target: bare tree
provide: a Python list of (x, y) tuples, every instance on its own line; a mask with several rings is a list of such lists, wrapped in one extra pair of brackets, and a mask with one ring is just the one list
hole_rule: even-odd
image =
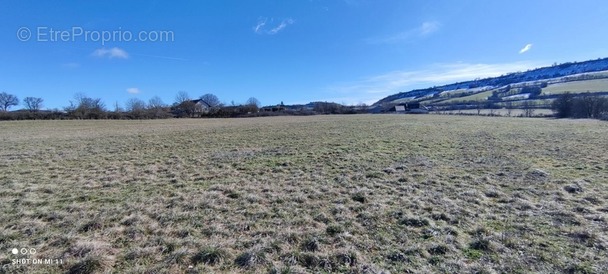
[(162, 100), (159, 96), (155, 96), (150, 99), (149, 98), (148, 107), (148, 118), (153, 118), (157, 119), (162, 118), (167, 118), (171, 116), (171, 114), (167, 112), (166, 108), (167, 106)]
[(149, 98), (148, 107), (150, 109), (157, 109), (162, 108), (166, 106), (160, 97), (156, 96), (155, 96), (150, 99)]
[(479, 102), (476, 105), (477, 115), (480, 115), (482, 108), (483, 110), (484, 104), (480, 102)]
[(507, 101), (505, 104), (505, 106), (507, 111), (507, 115), (509, 118), (512, 114), (513, 104), (511, 101)]
[(3, 92), (1, 93), (0, 94), (0, 107), (2, 110), (2, 111), (6, 112), (10, 107), (15, 106), (19, 104), (19, 100), (18, 99), (15, 95), (9, 94), (5, 93), (7, 92)]
[(129, 112), (142, 112), (145, 110), (146, 106), (144, 101), (140, 99), (136, 98), (132, 98), (128, 100), (126, 104), (126, 110)]
[(552, 109), (555, 113), (556, 118), (567, 118), (572, 117), (573, 111), (572, 112), (572, 107), (574, 99), (574, 95), (568, 92), (562, 94), (552, 102)]
[(564, 93), (553, 101), (552, 108), (557, 118), (591, 118), (604, 119), (608, 118), (608, 99), (601, 96), (594, 95), (590, 93), (586, 93), (578, 95), (568, 94), (570, 93)]
[(533, 117), (535, 109), (534, 108), (534, 104), (528, 100), (525, 100), (523, 103), (524, 117)]
[(42, 108), (42, 104), (43, 100), (42, 98), (29, 97), (25, 97), (27, 98), (24, 98), (24, 102), (27, 109), (32, 112), (36, 112), (40, 110)]
[(129, 114), (130, 114), (131, 118), (141, 119), (146, 117), (146, 105), (144, 101), (140, 99), (136, 98), (130, 98), (126, 103), (126, 109)]
[(181, 103), (172, 107), (173, 114), (177, 117), (193, 117), (196, 111), (196, 104), (189, 100)]
[(208, 93), (209, 94), (205, 94), (200, 97), (201, 102), (207, 106), (209, 111), (207, 112), (210, 114), (216, 114), (223, 106), (219, 99), (216, 95)]
[(255, 113), (259, 112), (259, 110), (261, 103), (256, 98), (252, 97), (250, 97), (243, 106), (240, 107), (241, 110), (247, 113)]
[(81, 93), (75, 95), (75, 99), (76, 103), (70, 101), (70, 106), (65, 107), (65, 111), (71, 116), (78, 119), (98, 119), (106, 117), (105, 109), (105, 105), (100, 98), (92, 98), (88, 97)]
[(190, 97), (186, 91), (179, 91), (176, 96), (175, 98), (175, 102), (177, 106), (178, 105), (184, 102), (191, 100)]
[(496, 116), (496, 111), (498, 111), (494, 108), (490, 108), (489, 113), (490, 116)]
[(256, 106), (254, 107), (259, 108), (261, 105), (260, 101), (256, 98), (255, 97), (251, 97), (247, 100), (246, 105), (252, 106)]
[(203, 95), (199, 98), (210, 108), (217, 108), (222, 106), (222, 104), (217, 96), (213, 94), (208, 93), (208, 94)]

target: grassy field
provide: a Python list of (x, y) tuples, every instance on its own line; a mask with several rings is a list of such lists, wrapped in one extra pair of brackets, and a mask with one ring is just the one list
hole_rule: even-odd
[[(354, 273), (531, 273), (608, 273), (608, 218), (608, 123), (591, 120), (565, 120), (424, 115), (356, 115), (235, 119), (193, 119), (142, 121), (25, 121), (0, 123), (0, 250), (1, 272), (26, 273), (299, 273), (339, 272)], [(62, 259), (63, 265), (12, 265), (13, 259)], [(12, 255), (12, 248), (36, 248), (33, 255)]]
[(582, 92), (603, 92), (608, 91), (608, 79), (593, 79), (595, 80), (576, 81), (556, 84), (550, 85), (542, 90), (542, 94), (559, 94), (567, 92), (579, 93)]
[[(510, 113), (508, 109), (481, 109), (479, 113), (481, 115), (491, 115), (502, 116), (521, 117), (525, 117), (525, 110), (521, 109), (512, 109)], [(434, 114), (454, 114), (477, 115), (477, 109), (467, 109), (465, 110), (460, 110), (438, 111), (434, 112)], [(548, 109), (534, 109), (532, 115), (533, 116), (543, 117), (552, 115), (554, 112)]]
[(458, 97), (445, 100), (441, 101), (441, 103), (454, 103), (464, 101), (486, 101), (492, 94), (493, 89), (488, 91), (482, 92), (462, 97)]
[[(542, 90), (543, 95), (555, 94), (559, 94), (567, 92), (577, 93), (588, 92), (594, 93), (595, 92), (603, 92), (608, 91), (608, 79), (595, 79), (593, 80), (576, 81), (568, 82), (564, 83), (552, 84)], [(493, 89), (488, 91), (482, 92), (462, 97), (458, 97), (445, 100), (441, 101), (441, 103), (453, 103), (463, 101), (486, 101), (486, 99), (492, 95)], [(422, 101), (423, 103), (429, 101)], [(452, 94), (457, 94), (455, 93), (449, 93)]]

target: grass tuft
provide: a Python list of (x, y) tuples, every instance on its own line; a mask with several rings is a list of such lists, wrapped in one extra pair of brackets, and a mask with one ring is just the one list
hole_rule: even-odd
[(114, 262), (113, 258), (105, 256), (97, 255), (90, 255), (78, 261), (78, 262), (68, 269), (67, 273), (72, 274), (78, 274), (99, 273), (103, 273), (110, 269), (113, 266)]
[(366, 201), (366, 197), (364, 193), (360, 192), (357, 193), (352, 196), (352, 198), (353, 200), (361, 203), (365, 203)]
[(408, 226), (417, 227), (422, 227), (430, 225), (430, 224), (429, 220), (422, 218), (410, 217), (406, 217), (408, 218), (403, 218), (400, 222), (400, 224)]
[(267, 263), (265, 255), (266, 254), (259, 250), (251, 250), (242, 253), (235, 258), (234, 262), (238, 267), (245, 268), (255, 268), (255, 267), (263, 265)]
[(326, 233), (330, 235), (330, 236), (334, 236), (336, 235), (344, 232), (344, 228), (340, 225), (336, 224), (332, 224), (332, 225), (327, 226), (326, 231)]
[(449, 250), (449, 248), (445, 245), (436, 245), (429, 248), (428, 251), (431, 255), (445, 255)]
[(301, 246), (301, 250), (305, 251), (314, 252), (319, 251), (320, 247), (320, 245), (319, 240), (315, 237), (309, 237), (302, 242)]
[(219, 247), (213, 246), (209, 246), (203, 248), (194, 255), (191, 260), (194, 265), (201, 263), (212, 265), (220, 264), (229, 257), (229, 253), (225, 250)]

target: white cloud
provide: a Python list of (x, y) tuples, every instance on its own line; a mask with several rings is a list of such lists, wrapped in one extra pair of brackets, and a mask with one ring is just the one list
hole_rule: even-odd
[(522, 54), (528, 51), (532, 48), (532, 44), (526, 44), (519, 52), (519, 54)]
[(254, 32), (258, 34), (261, 34), (274, 35), (286, 28), (288, 26), (295, 23), (295, 22), (292, 18), (288, 18), (283, 20), (279, 23), (277, 24), (272, 24), (274, 23), (274, 19), (272, 17), (269, 21), (268, 18), (260, 18), (259, 20), (258, 18), (258, 23), (253, 28)]
[(438, 85), (442, 85), (471, 80), (478, 78), (494, 77), (513, 72), (522, 71), (546, 65), (538, 62), (514, 62), (516, 63), (493, 64), (472, 64), (464, 63), (442, 64), (437, 64), (421, 70), (395, 71), (373, 76), (357, 81), (345, 83), (339, 83), (329, 87), (328, 90), (339, 98), (348, 98), (351, 103), (376, 101), (388, 95), (420, 88), (426, 88)]
[(410, 40), (417, 38), (421, 38), (429, 35), (439, 30), (441, 26), (441, 23), (437, 21), (428, 21), (424, 22), (419, 26), (390, 36), (378, 37), (367, 39), (367, 42), (371, 44), (380, 44), (391, 43), (402, 42)]
[(139, 88), (127, 88), (126, 92), (127, 91), (130, 94), (139, 94), (141, 92)]
[(435, 21), (431, 21), (429, 22), (425, 22), (419, 27), (418, 31), (420, 34), (421, 35), (427, 35), (437, 31), (440, 27), (441, 25), (439, 22)]
[(282, 30), (289, 25), (290, 25), (294, 23), (294, 20), (292, 19), (287, 19), (285, 20), (284, 20), (276, 27), (272, 29), (267, 33), (271, 34), (275, 34)]
[(260, 33), (262, 32), (262, 28), (266, 25), (267, 19), (268, 18), (262, 18), (258, 19), (258, 22), (254, 28), (253, 28), (255, 33)]
[(107, 58), (114, 59), (112, 58), (126, 59), (129, 57), (128, 53), (124, 50), (120, 48), (116, 47), (108, 49), (104, 48), (97, 49), (91, 54), (96, 57), (103, 58)]

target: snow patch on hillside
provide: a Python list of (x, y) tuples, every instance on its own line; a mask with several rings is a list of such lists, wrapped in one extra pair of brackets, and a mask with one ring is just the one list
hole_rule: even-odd
[(503, 100), (509, 100), (524, 99), (528, 99), (530, 95), (530, 93), (521, 93), (523, 94), (519, 94), (503, 97)]

